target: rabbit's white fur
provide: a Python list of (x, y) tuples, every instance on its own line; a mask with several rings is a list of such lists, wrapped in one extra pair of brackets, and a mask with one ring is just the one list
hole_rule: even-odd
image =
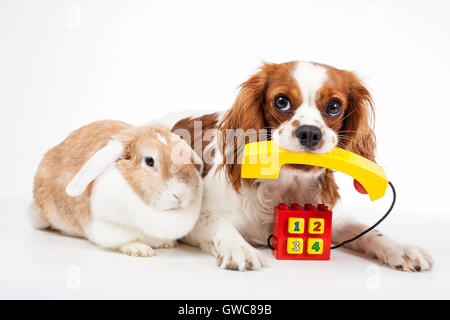
[(94, 182), (91, 198), (91, 207), (92, 221), (86, 231), (87, 237), (93, 242), (105, 247), (114, 248), (138, 238), (153, 247), (158, 247), (173, 240), (183, 237), (194, 227), (200, 212), (202, 195), (201, 191), (187, 207), (178, 209), (160, 210), (149, 206), (133, 191), (115, 166), (111, 164)]

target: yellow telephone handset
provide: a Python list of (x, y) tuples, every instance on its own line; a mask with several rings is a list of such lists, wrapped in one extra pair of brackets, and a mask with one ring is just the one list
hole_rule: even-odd
[(271, 141), (262, 141), (260, 142), (250, 143), (245, 146), (241, 168), (241, 178), (255, 178), (274, 179), (278, 178), (280, 167), (285, 164), (301, 164), (318, 166), (342, 172), (351, 176), (363, 186), (372, 201), (376, 200), (384, 196), (389, 182), (382, 167), (371, 161), (361, 156), (346, 150), (339, 148), (335, 148), (329, 152), (324, 154), (317, 154), (304, 152), (298, 153), (282, 149)]

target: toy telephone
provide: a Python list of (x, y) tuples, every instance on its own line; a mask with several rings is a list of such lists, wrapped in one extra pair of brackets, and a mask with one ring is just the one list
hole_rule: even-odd
[[(396, 193), (392, 183), (388, 180), (382, 167), (364, 157), (340, 148), (335, 148), (326, 154), (316, 154), (304, 152), (298, 153), (286, 150), (281, 148), (271, 141), (261, 141), (245, 145), (241, 167), (241, 178), (274, 179), (278, 178), (280, 168), (285, 164), (302, 164), (322, 167), (346, 173), (354, 178), (354, 187), (361, 193), (367, 193), (372, 201), (376, 200), (384, 196), (388, 185), (393, 189), (393, 201), (387, 213), (374, 225), (353, 238), (331, 247), (331, 219), (332, 213), (324, 204), (320, 204), (316, 207), (306, 203), (304, 207), (294, 204), (290, 207), (282, 202), (274, 210), (274, 225), (273, 234), (268, 238), (268, 243), (277, 259), (314, 260), (328, 260), (330, 249), (334, 249), (357, 239), (372, 230), (382, 222), (392, 210), (396, 199)], [(273, 238), (273, 246), (269, 241)]]

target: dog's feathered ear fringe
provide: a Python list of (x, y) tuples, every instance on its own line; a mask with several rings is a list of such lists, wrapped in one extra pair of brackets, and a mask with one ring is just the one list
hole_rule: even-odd
[(352, 72), (346, 72), (350, 80), (349, 82), (350, 90), (348, 98), (348, 106), (344, 121), (344, 124), (341, 130), (343, 132), (339, 135), (346, 137), (341, 142), (348, 150), (358, 154), (372, 161), (375, 161), (376, 141), (373, 129), (375, 118), (373, 101), (369, 91), (358, 77)]
[[(223, 163), (219, 165), (218, 170), (225, 169), (229, 181), (235, 190), (239, 191), (241, 184), (241, 167), (240, 163), (244, 147), (246, 143), (258, 140), (259, 130), (264, 128), (263, 108), (269, 70), (273, 64), (265, 63), (259, 71), (242, 84), (237, 97), (232, 107), (224, 116), (219, 126), (220, 131), (222, 136), (220, 150), (223, 150)], [(251, 183), (251, 179), (246, 179), (243, 183)]]
[[(368, 90), (360, 79), (352, 72), (346, 72), (349, 88), (347, 113), (344, 116), (344, 122), (339, 134), (340, 139), (339, 144), (344, 146), (348, 150), (358, 154), (372, 161), (375, 159), (376, 144), (376, 140), (373, 129), (374, 121), (374, 107), (372, 98)], [(338, 187), (335, 181), (332, 171), (327, 169), (319, 180), (322, 201), (332, 208), (340, 198), (338, 191)]]

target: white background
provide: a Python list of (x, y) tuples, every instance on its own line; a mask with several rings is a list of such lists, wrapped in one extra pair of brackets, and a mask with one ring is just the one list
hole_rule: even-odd
[[(300, 59), (320, 62), (355, 71), (364, 79), (374, 96), (377, 118), (378, 160), (398, 189), (399, 197), (395, 215), (384, 225), (394, 236), (399, 228), (406, 239), (429, 246), (446, 266), (440, 266), (447, 271), (449, 259), (446, 253), (449, 199), (448, 192), (449, 171), (447, 167), (449, 138), (450, 6), (449, 1), (233, 1), (116, 1), (46, 0), (36, 1), (0, 0), (0, 129), (1, 137), (0, 196), (5, 202), (3, 213), (23, 217), (25, 200), (31, 199), (33, 175), (44, 152), (62, 140), (72, 130), (92, 121), (107, 118), (140, 124), (174, 111), (203, 109), (209, 111), (222, 110), (230, 107), (236, 95), (238, 86), (264, 61), (281, 62)], [(368, 205), (375, 214), (367, 221), (374, 221), (387, 205), (390, 196), (373, 204), (352, 191), (350, 178), (340, 177), (347, 203), (362, 210)], [(423, 237), (423, 223), (441, 225), (435, 231), (428, 230), (429, 239)], [(30, 250), (26, 243), (22, 250)]]

